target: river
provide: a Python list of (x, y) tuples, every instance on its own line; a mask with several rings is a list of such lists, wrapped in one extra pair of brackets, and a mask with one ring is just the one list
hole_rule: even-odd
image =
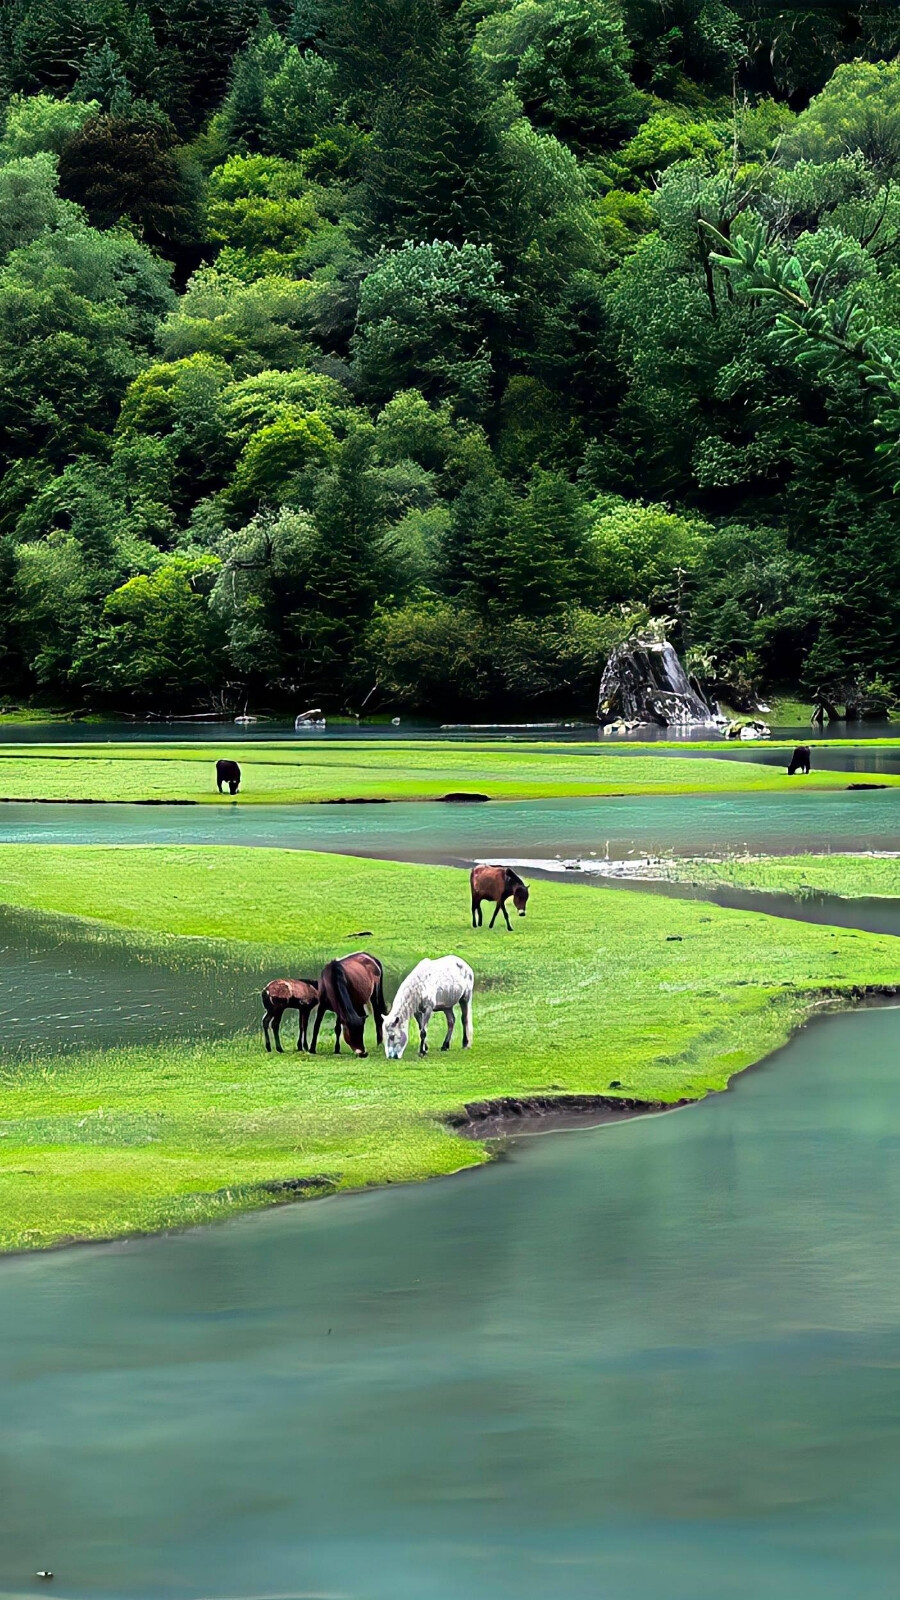
[(738, 851), (779, 854), (900, 849), (900, 788), (887, 790), (673, 796), (506, 801), (477, 805), (402, 802), (368, 805), (217, 805), (199, 806), (81, 805), (23, 802), (0, 805), (0, 842), (75, 844), (217, 844), (288, 847), (454, 864), (478, 859), (610, 856), (615, 859), (650, 853), (717, 854)]
[[(519, 1142), (492, 1166), (445, 1181), (296, 1206), (177, 1236), (0, 1260), (0, 1597), (31, 1595), (37, 1568), (54, 1570), (53, 1593), (76, 1600), (830, 1600), (879, 1600), (895, 1591), (900, 1548), (900, 1282), (897, 1278), (900, 1010), (884, 1006), (818, 1020), (726, 1094), (667, 1116)], [(683, 848), (898, 848), (897, 795), (869, 794), (543, 802), (462, 808), (426, 806), (189, 809), (25, 806), (0, 807), (2, 837), (82, 841), (271, 843), (449, 858), (505, 853), (513, 838), (535, 855)], [(79, 953), (74, 929), (6, 913), (0, 926), (7, 987), (0, 1028), (7, 1049), (27, 1047), (29, 1003), (69, 974), (53, 1023), (55, 1043), (128, 1038), (151, 1003), (164, 1031), (198, 1031), (215, 978), (200, 960), (190, 974), (162, 951), (123, 956), (113, 940)], [(256, 973), (226, 973), (221, 1024), (233, 1027)], [(126, 1002), (111, 1018), (106, 1001), (125, 986)]]

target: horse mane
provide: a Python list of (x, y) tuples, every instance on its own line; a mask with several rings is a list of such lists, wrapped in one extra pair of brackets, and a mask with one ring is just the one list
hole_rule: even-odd
[(511, 889), (517, 886), (525, 887), (524, 882), (513, 869), (507, 866), (505, 870), (506, 874), (506, 888)]

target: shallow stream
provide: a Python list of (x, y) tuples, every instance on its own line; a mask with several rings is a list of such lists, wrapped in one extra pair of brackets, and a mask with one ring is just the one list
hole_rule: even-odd
[(0, 842), (77, 844), (222, 844), (282, 847), (451, 863), (493, 858), (609, 855), (610, 859), (649, 854), (703, 855), (736, 852), (786, 854), (900, 849), (900, 788), (888, 790), (639, 797), (505, 801), (468, 805), (420, 802), (356, 805), (95, 805), (19, 802), (0, 805)]

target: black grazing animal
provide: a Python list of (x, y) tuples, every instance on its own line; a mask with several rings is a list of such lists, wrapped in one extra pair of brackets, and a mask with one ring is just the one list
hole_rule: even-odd
[(218, 793), (222, 793), (224, 783), (227, 783), (232, 797), (238, 792), (241, 780), (241, 769), (235, 760), (221, 759), (216, 762), (216, 776)]
[(799, 771), (806, 775), (810, 774), (811, 766), (811, 753), (809, 747), (798, 745), (795, 749), (787, 770), (789, 776)]

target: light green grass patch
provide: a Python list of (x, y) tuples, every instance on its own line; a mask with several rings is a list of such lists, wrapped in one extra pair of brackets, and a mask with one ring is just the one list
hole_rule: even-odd
[[(845, 789), (850, 781), (847, 774), (814, 770), (800, 790), (783, 769), (749, 761), (662, 753), (638, 745), (621, 754), (599, 745), (500, 743), (454, 744), (372, 741), (345, 743), (279, 742), (229, 745), (224, 736), (221, 746), (131, 744), (62, 746), (0, 746), (0, 799), (168, 801), (235, 804), (229, 795), (217, 795), (214, 763), (219, 756), (239, 760), (244, 778), (237, 804), (316, 802), (352, 799), (383, 800), (437, 799), (449, 792), (477, 792), (495, 799), (694, 793), (785, 792)], [(878, 780), (900, 785), (900, 774)]]
[(900, 858), (887, 856), (847, 855), (801, 855), (792, 857), (734, 857), (721, 860), (674, 860), (666, 864), (666, 878), (702, 885), (717, 885), (802, 895), (806, 891), (832, 894), (849, 898), (879, 897), (900, 898)]
[(324, 1029), (318, 1056), (266, 1056), (258, 1029), (259, 1001), (248, 992), (248, 1033), (223, 1042), (102, 1050), (8, 1065), (0, 1085), (0, 1244), (8, 1250), (180, 1225), (273, 1201), (262, 1183), (326, 1173), (341, 1187), (425, 1178), (485, 1159), (483, 1150), (450, 1134), (437, 1118), (473, 1099), (532, 1093), (614, 1093), (651, 1102), (701, 1097), (783, 1042), (817, 995), (900, 982), (900, 950), (891, 939), (631, 893), (621, 889), (538, 882), (526, 919), (514, 919), (513, 932), (470, 929), (467, 877), (456, 870), (281, 851), (178, 848), (0, 846), (0, 902), (131, 931), (135, 941), (184, 939), (201, 955), (208, 940), (227, 941), (241, 961), (269, 950), (273, 973), (300, 974), (313, 956), (366, 946), (382, 958), (393, 982), (424, 954), (460, 953), (476, 970), (475, 1049), (439, 1052), (443, 1022), (432, 1029), (433, 1053), (423, 1062), (411, 1051), (400, 1065), (374, 1052), (364, 1061), (330, 1054), (332, 1036)]

